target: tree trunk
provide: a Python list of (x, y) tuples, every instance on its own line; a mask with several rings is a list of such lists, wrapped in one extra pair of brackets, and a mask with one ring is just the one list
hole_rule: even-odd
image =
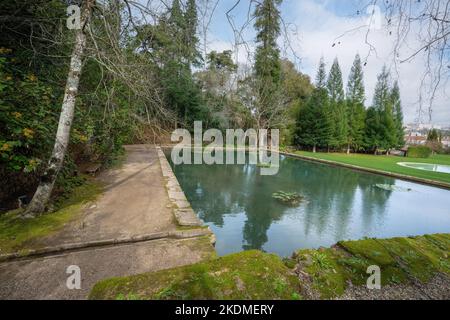
[(316, 153), (316, 145), (314, 145), (313, 148), (313, 153)]
[(82, 69), (82, 58), (86, 43), (86, 37), (84, 30), (88, 25), (92, 10), (95, 0), (86, 0), (81, 19), (81, 27), (76, 33), (74, 48), (71, 56), (70, 67), (66, 83), (65, 93), (53, 150), (45, 172), (41, 177), (39, 185), (31, 201), (23, 215), (26, 218), (33, 218), (43, 213), (46, 207), (50, 197), (58, 174), (63, 164), (63, 162), (69, 142), (71, 126), (73, 121), (76, 98), (78, 91), (79, 81)]
[(347, 152), (345, 153), (350, 154), (350, 144), (348, 144), (347, 148)]

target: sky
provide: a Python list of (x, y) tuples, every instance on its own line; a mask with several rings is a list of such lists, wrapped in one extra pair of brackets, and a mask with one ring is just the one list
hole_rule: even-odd
[[(371, 51), (366, 42), (367, 27), (357, 28), (369, 24), (371, 14), (361, 7), (361, 0), (284, 0), (280, 8), (283, 21), (283, 35), (279, 40), (282, 55), (294, 60), (299, 70), (314, 79), (321, 56), (323, 56), (329, 70), (334, 59), (338, 58), (343, 74), (345, 84), (355, 56), (358, 52), (367, 64), (364, 68), (366, 92), (366, 107), (371, 105), (377, 77), (385, 63), (391, 70), (392, 80), (399, 80), (405, 123), (429, 122), (427, 99), (423, 100), (425, 113), (418, 117), (421, 77), (425, 70), (425, 59), (419, 55), (414, 61), (401, 64), (395, 62), (411, 53), (419, 44), (414, 29), (410, 34), (408, 41), (410, 48), (406, 47), (400, 51), (400, 57), (396, 58), (392, 55), (394, 41), (384, 24), (384, 17), (382, 13), (379, 20), (373, 19), (368, 39), (375, 49)], [(249, 8), (250, 0), (219, 0), (210, 23), (207, 40), (207, 49), (220, 51), (235, 48), (236, 37), (226, 13), (236, 2), (240, 3), (228, 14), (236, 26), (241, 27), (249, 20)], [(450, 107), (449, 102), (450, 84), (445, 80), (438, 89), (433, 106), (432, 123), (443, 126), (450, 126)], [(253, 52), (255, 48), (253, 22), (249, 22), (242, 32), (242, 39), (245, 44), (240, 46), (236, 54), (238, 62), (243, 63), (247, 61), (249, 52)], [(355, 14), (362, 8), (361, 14)]]

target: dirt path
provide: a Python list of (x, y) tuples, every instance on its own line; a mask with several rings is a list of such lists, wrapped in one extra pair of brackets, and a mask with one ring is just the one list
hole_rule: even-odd
[[(198, 262), (205, 258), (212, 248), (209, 242), (203, 238), (182, 240), (165, 239), (130, 245), (126, 245), (80, 251), (48, 257), (5, 263), (0, 264), (0, 299), (86, 299), (93, 285), (100, 280), (107, 278), (138, 274), (151, 271), (156, 271)], [(81, 290), (69, 290), (65, 284), (69, 276), (66, 272), (67, 268), (72, 265), (80, 266), (81, 275)]]
[(52, 246), (64, 243), (69, 243), (110, 239), (174, 230), (176, 228), (172, 212), (169, 208), (170, 204), (164, 184), (163, 178), (156, 150), (153, 146), (141, 145), (125, 146), (127, 153), (126, 160), (120, 168), (109, 170), (101, 174), (99, 179), (106, 184), (105, 190), (102, 196), (85, 211), (82, 219), (75, 222), (66, 227), (63, 231), (49, 238), (42, 240), (42, 246)]
[[(208, 236), (182, 240), (165, 239), (99, 248), (84, 249), (38, 258), (0, 263), (0, 299), (85, 299), (93, 285), (98, 281), (105, 278), (129, 275), (165, 269), (198, 262), (213, 255), (214, 251)], [(43, 239), (41, 245), (54, 246), (70, 243), (130, 237), (160, 232), (173, 231), (177, 229), (170, 204), (156, 150), (152, 146), (138, 145), (126, 147), (127, 157), (122, 167), (103, 173), (100, 178), (106, 183), (105, 193), (84, 212), (81, 219), (68, 225), (60, 232), (49, 238)], [(70, 265), (80, 266), (82, 285), (81, 290), (71, 290), (67, 288), (66, 281), (69, 276), (66, 271)]]

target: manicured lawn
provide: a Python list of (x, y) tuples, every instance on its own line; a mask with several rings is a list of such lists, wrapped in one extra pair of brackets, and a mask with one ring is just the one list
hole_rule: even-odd
[(19, 218), (21, 211), (20, 209), (11, 211), (5, 214), (0, 216), (0, 254), (4, 254), (19, 251), (25, 252), (33, 246), (33, 240), (47, 236), (61, 229), (67, 223), (78, 217), (82, 210), (84, 204), (95, 199), (101, 192), (102, 188), (100, 184), (92, 180), (89, 180), (82, 185), (75, 188), (71, 193), (69, 197), (61, 202), (55, 212), (43, 214), (42, 216), (32, 219), (23, 219)]
[(450, 183), (450, 174), (426, 171), (403, 167), (397, 164), (399, 162), (405, 162), (428, 163), (435, 164), (450, 165), (450, 155), (435, 155), (427, 159), (419, 158), (408, 158), (393, 156), (378, 156), (362, 154), (350, 154), (350, 155), (339, 153), (316, 153), (301, 151), (297, 151), (294, 153), (301, 155), (314, 158), (338, 162), (351, 165), (394, 173), (406, 175), (414, 177), (433, 180), (443, 182)]

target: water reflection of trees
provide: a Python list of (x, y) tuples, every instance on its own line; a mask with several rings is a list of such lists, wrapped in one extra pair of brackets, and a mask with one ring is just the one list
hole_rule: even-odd
[(267, 232), (272, 224), (282, 218), (289, 208), (279, 203), (272, 198), (273, 193), (281, 190), (298, 192), (304, 195), (308, 201), (301, 208), (305, 227), (303, 231), (307, 237), (311, 232), (320, 235), (327, 231), (333, 233), (336, 240), (347, 238), (350, 233), (349, 227), (356, 199), (361, 202), (357, 206), (362, 212), (361, 220), (365, 230), (370, 230), (382, 217), (385, 211), (385, 205), (392, 192), (376, 189), (375, 184), (390, 184), (393, 180), (385, 177), (365, 174), (346, 169), (286, 158), (282, 160), (280, 172), (277, 176), (260, 176), (258, 167), (247, 165), (242, 166), (234, 165), (199, 166), (195, 165), (182, 166), (175, 168), (177, 176), (194, 209), (205, 222), (214, 224), (220, 227), (224, 226), (224, 215), (245, 213), (247, 219), (243, 227), (243, 249), (261, 249), (268, 240)]

